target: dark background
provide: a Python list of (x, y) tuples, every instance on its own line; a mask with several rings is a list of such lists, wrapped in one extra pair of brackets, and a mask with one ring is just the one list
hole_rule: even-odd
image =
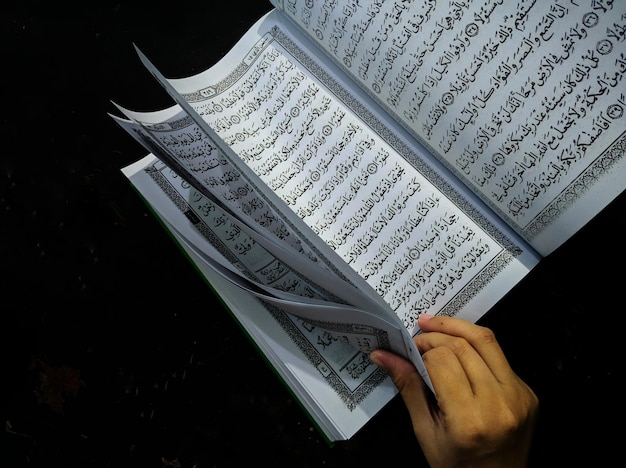
[[(270, 7), (265, 1), (196, 2), (146, 2), (97, 1), (64, 3), (5, 0), (0, 8), (3, 112), (0, 128), (4, 148), (0, 157), (0, 220), (1, 304), (0, 466), (162, 467), (205, 467), (238, 465), (249, 462), (277, 466), (368, 466), (385, 457), (417, 467), (425, 464), (401, 400), (397, 398), (351, 440), (329, 447), (311, 425), (307, 417), (140, 200), (119, 169), (143, 156), (146, 152), (105, 114), (116, 111), (109, 100), (137, 110), (156, 110), (172, 102), (141, 66), (131, 44), (135, 42), (167, 77), (195, 74), (217, 61), (249, 25)], [(602, 464), (623, 456), (621, 441), (624, 338), (621, 330), (624, 255), (624, 195), (572, 239), (550, 256), (479, 322), (494, 329), (514, 369), (538, 394), (543, 409), (532, 454), (533, 466)]]

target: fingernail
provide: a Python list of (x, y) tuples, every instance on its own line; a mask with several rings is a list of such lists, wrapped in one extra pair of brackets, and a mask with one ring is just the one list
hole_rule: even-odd
[(434, 317), (433, 315), (427, 313), (424, 313), (420, 314), (418, 319), (423, 321), (427, 321)]
[(376, 350), (373, 350), (369, 355), (370, 360), (376, 365), (379, 367), (381, 367), (380, 353)]

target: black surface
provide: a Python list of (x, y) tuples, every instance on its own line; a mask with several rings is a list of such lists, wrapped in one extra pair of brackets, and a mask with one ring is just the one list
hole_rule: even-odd
[[(115, 111), (109, 100), (140, 110), (158, 109), (172, 103), (141, 66), (131, 45), (134, 41), (168, 77), (197, 73), (220, 58), (246, 28), (270, 6), (263, 1), (183, 2), (71, 2), (4, 2), (1, 8), (3, 114), (0, 126), (4, 147), (0, 162), (0, 247), (2, 271), (2, 381), (0, 397), (0, 466), (69, 466), (196, 467), (241, 465), (248, 462), (284, 466), (369, 466), (381, 456), (423, 467), (423, 461), (401, 401), (397, 398), (351, 441), (328, 447), (292, 398), (139, 199), (119, 170), (146, 153), (105, 114)], [(534, 466), (604, 463), (621, 458), (623, 351), (622, 317), (625, 250), (616, 244), (624, 239), (624, 195), (568, 243), (545, 260), (480, 322), (494, 328), (514, 368), (536, 391), (542, 403), (542, 416), (533, 451)]]

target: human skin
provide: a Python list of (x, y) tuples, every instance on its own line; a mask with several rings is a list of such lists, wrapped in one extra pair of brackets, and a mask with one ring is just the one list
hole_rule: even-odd
[(384, 350), (375, 350), (369, 355), (372, 361), (387, 372), (398, 389), (408, 410), (416, 437), (431, 467), (523, 467), (527, 465), (539, 405), (538, 398), (532, 390), (511, 368), (492, 330), (457, 318), (424, 314), (417, 320), (422, 332), (414, 340), (421, 354), (432, 383), (435, 393), (428, 388), (414, 366), (404, 358)]

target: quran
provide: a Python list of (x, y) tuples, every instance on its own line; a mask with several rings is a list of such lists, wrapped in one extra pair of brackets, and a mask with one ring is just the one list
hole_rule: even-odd
[(626, 2), (594, 0), (529, 2), (525, 1), (327, 1), (271, 0), (271, 7), (222, 58), (196, 74), (171, 79), (163, 75), (137, 46), (138, 58), (172, 98), (171, 107), (136, 112), (116, 103), (111, 117), (143, 146), (148, 155), (121, 170), (329, 443), (350, 439), (398, 393), (389, 377), (367, 358), (370, 350), (388, 348), (410, 360), (434, 392), (413, 337), (420, 332), (416, 320), (422, 313), (456, 316), (475, 323), (542, 260), (567, 240), (624, 190), (626, 182)]

